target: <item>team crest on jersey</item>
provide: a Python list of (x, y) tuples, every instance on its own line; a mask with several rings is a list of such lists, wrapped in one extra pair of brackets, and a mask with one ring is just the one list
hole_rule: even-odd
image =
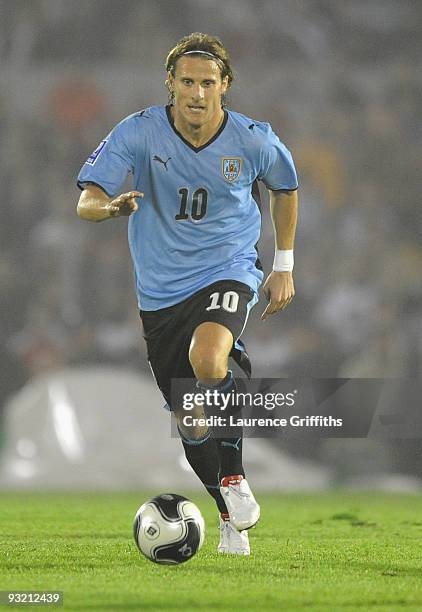
[(222, 173), (225, 179), (231, 182), (235, 181), (239, 176), (241, 171), (242, 165), (242, 159), (238, 157), (231, 157), (233, 158), (224, 157), (222, 160)]
[(107, 143), (107, 139), (100, 142), (100, 143), (93, 153), (89, 156), (86, 162), (86, 163), (90, 165), (94, 165), (98, 157)]

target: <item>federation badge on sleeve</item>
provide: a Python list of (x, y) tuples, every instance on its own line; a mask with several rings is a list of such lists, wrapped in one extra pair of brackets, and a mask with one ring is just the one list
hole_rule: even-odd
[(241, 171), (242, 165), (242, 159), (238, 157), (234, 157), (230, 158), (224, 157), (222, 160), (222, 173), (224, 177), (227, 181), (232, 182), (236, 180), (239, 176)]
[(94, 165), (98, 157), (107, 143), (107, 139), (100, 142), (100, 143), (93, 153), (90, 155), (86, 161), (86, 163), (90, 165)]

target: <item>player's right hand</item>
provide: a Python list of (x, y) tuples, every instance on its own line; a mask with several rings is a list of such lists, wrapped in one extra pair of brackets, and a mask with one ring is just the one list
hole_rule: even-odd
[(129, 216), (138, 210), (138, 205), (136, 201), (136, 197), (143, 197), (144, 193), (137, 191), (132, 191), (120, 195), (108, 203), (105, 208), (109, 211), (110, 217)]

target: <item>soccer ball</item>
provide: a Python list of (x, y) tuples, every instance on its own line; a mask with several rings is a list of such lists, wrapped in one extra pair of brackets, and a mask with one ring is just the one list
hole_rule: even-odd
[(135, 542), (140, 551), (147, 559), (160, 564), (179, 564), (185, 562), (195, 555), (203, 544), (205, 533), (205, 527), (204, 520), (197, 506), (185, 497), (175, 494), (162, 494), (151, 499), (143, 504), (135, 515), (133, 527)]

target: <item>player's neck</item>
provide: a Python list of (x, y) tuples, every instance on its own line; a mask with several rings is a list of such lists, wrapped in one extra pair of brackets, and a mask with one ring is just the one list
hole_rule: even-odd
[(171, 105), (170, 110), (174, 125), (176, 129), (183, 137), (186, 140), (195, 147), (200, 147), (213, 138), (220, 128), (224, 120), (225, 114), (223, 109), (221, 108), (219, 113), (216, 113), (212, 119), (204, 125), (196, 126), (186, 121), (184, 117), (176, 110), (178, 109)]

